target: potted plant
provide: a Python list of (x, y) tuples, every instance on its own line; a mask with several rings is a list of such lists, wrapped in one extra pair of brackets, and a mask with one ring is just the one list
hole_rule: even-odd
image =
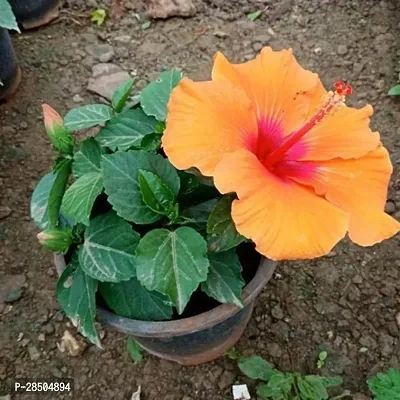
[[(272, 275), (277, 260), (308, 259), (326, 255), (347, 232), (352, 240), (367, 247), (399, 232), (399, 223), (383, 212), (391, 167), (390, 160), (376, 133), (369, 129), (370, 105), (358, 110), (343, 104), (353, 88), (339, 81), (332, 92), (326, 92), (317, 75), (300, 68), (290, 50), (275, 52), (266, 47), (256, 59), (240, 65), (232, 65), (219, 53), (215, 58), (211, 82), (193, 82), (174, 70), (164, 72), (137, 95), (130, 97), (134, 83), (131, 79), (116, 90), (111, 105), (88, 105), (69, 111), (63, 120), (50, 106), (44, 105), (45, 126), (54, 148), (59, 154), (50, 173), (42, 178), (32, 196), (31, 216), (43, 231), (38, 236), (40, 242), (56, 253), (55, 260), (60, 276), (57, 286), (57, 296), (63, 310), (90, 341), (101, 346), (94, 322), (95, 318), (135, 337), (138, 343), (153, 354), (185, 364), (206, 362), (221, 355), (238, 340), (251, 315), (254, 299)], [(90, 136), (77, 144), (71, 132), (89, 129)], [(71, 174), (74, 181), (66, 190)]]
[(17, 22), (11, 7), (7, 0), (0, 0), (0, 56), (1, 60), (0, 67), (0, 100), (10, 97), (16, 91), (21, 79), (21, 73), (17, 61), (15, 53), (8, 30), (9, 29), (15, 30), (19, 32)]

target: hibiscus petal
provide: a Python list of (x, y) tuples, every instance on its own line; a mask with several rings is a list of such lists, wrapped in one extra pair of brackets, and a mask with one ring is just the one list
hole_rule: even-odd
[(257, 124), (256, 115), (252, 108), (250, 101), (242, 90), (227, 82), (193, 82), (185, 77), (173, 91), (168, 106), (168, 113), (165, 131), (162, 138), (163, 149), (171, 162), (177, 169), (185, 169), (196, 166), (205, 176), (211, 176), (216, 165), (223, 155), (239, 148), (254, 149), (257, 139)]
[(339, 157), (345, 159), (354, 158), (358, 158), (375, 149), (379, 145), (380, 139), (379, 133), (371, 131), (369, 127), (370, 117), (373, 113), (372, 107), (368, 105), (360, 109), (357, 109), (345, 106), (341, 107), (326, 117), (306, 134), (300, 141), (289, 150), (285, 158), (288, 160), (329, 160)]
[(349, 220), (348, 214), (335, 206), (305, 187), (290, 180), (284, 180), (266, 170), (254, 155), (243, 149), (224, 157), (215, 170), (214, 182), (219, 191), (223, 193), (236, 192), (239, 198), (232, 205), (232, 216), (239, 233), (255, 242), (258, 252), (274, 260), (291, 259), (306, 259), (313, 258), (327, 254), (339, 240), (343, 238), (348, 228)]
[(384, 212), (389, 180), (392, 170), (390, 159), (387, 150), (381, 146), (361, 158), (349, 160), (337, 159), (328, 161), (287, 163), (279, 166), (280, 171), (285, 171), (286, 176), (302, 184), (312, 186), (318, 194), (326, 197), (326, 199), (350, 214), (349, 235), (352, 241), (363, 246), (370, 246), (390, 237), (397, 233), (400, 229), (400, 224)]
[(322, 100), (326, 93), (317, 75), (301, 67), (297, 62), (291, 50), (274, 51), (269, 47), (265, 47), (255, 59), (241, 64), (232, 64), (220, 53), (215, 54), (212, 79), (217, 81), (226, 80), (246, 91), (247, 95), (252, 101), (260, 121), (269, 121), (274, 125), (280, 125), (284, 133), (289, 134), (307, 120)]

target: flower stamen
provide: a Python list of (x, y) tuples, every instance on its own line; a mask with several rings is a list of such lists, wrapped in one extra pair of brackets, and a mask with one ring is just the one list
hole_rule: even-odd
[(302, 126), (284, 138), (283, 142), (278, 148), (271, 152), (263, 162), (263, 164), (266, 168), (270, 168), (283, 159), (288, 150), (293, 146), (305, 135), (328, 115), (332, 114), (332, 112), (345, 103), (345, 99), (347, 95), (351, 95), (353, 91), (352, 86), (342, 81), (339, 81), (334, 84), (335, 92), (330, 91), (327, 95), (325, 100), (322, 106), (315, 115)]

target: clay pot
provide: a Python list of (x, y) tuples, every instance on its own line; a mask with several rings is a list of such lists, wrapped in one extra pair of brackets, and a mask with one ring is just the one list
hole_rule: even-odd
[(60, 0), (9, 0), (14, 13), (18, 22), (22, 24), (25, 29), (32, 29), (46, 24), (58, 17), (58, 12), (61, 2)]
[(0, 95), (0, 99), (6, 99), (12, 96), (12, 95), (16, 90), (21, 80), (21, 73), (17, 63), (17, 61), (15, 53), (9, 33), (6, 29), (0, 28)]
[[(154, 322), (135, 320), (119, 316), (100, 307), (97, 308), (97, 319), (105, 326), (111, 326), (119, 331), (131, 336), (146, 350), (153, 355), (185, 365), (194, 365), (208, 362), (225, 354), (241, 337), (253, 311), (255, 299), (272, 276), (276, 266), (275, 262), (262, 258), (254, 278), (243, 288), (242, 298), (245, 306), (242, 310), (231, 304), (224, 304), (205, 312), (192, 317), (175, 320)], [(59, 275), (65, 267), (64, 256), (55, 254), (55, 262)]]

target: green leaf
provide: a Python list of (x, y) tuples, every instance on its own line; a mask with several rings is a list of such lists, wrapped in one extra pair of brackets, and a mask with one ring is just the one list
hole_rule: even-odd
[(286, 374), (278, 371), (276, 371), (276, 373), (271, 376), (268, 382), (268, 386), (273, 390), (278, 389), (281, 393), (282, 395), (286, 395), (291, 391), (293, 383), (294, 383), (294, 378), (293, 374), (289, 373)]
[(138, 363), (139, 363), (143, 360), (142, 349), (138, 343), (132, 339), (133, 338), (128, 337), (127, 342), (127, 350), (132, 360)]
[(238, 365), (240, 369), (244, 374), (250, 378), (254, 379), (258, 379), (268, 381), (273, 375), (277, 373), (277, 371), (273, 369), (269, 363), (262, 358), (258, 356), (253, 356), (251, 357), (241, 357), (239, 360)]
[(155, 290), (168, 296), (177, 308), (179, 314), (182, 314), (186, 305), (190, 299), (191, 294), (197, 289), (200, 283), (206, 280), (209, 264), (206, 252), (206, 243), (202, 236), (193, 229), (188, 227), (181, 227), (174, 231), (169, 231), (165, 229), (156, 229), (149, 232), (141, 239), (136, 251), (137, 257), (137, 276), (141, 283), (149, 290)]
[(389, 90), (388, 95), (393, 96), (399, 96), (400, 94), (400, 84), (394, 86)]
[(79, 178), (80, 177), (86, 174), (94, 172), (101, 173), (101, 154), (102, 156), (101, 148), (98, 142), (92, 137), (81, 142), (79, 146), (79, 151), (75, 152), (72, 168), (73, 175)]
[(157, 153), (158, 151), (161, 147), (161, 135), (158, 133), (151, 133), (153, 134), (146, 135), (142, 140), (139, 146), (136, 146), (140, 149), (150, 153)]
[(108, 200), (112, 205), (114, 210), (122, 217), (127, 220), (140, 224), (149, 224), (158, 220), (162, 217), (147, 207), (143, 200), (139, 184), (139, 170), (145, 170), (155, 174), (171, 189), (175, 196), (179, 193), (179, 178), (175, 169), (169, 162), (161, 156), (140, 151), (129, 151), (127, 152), (120, 152), (110, 155), (103, 155), (102, 163), (104, 175), (104, 184), (105, 190), (108, 196)]
[(272, 387), (272, 388), (267, 384), (261, 384), (257, 386), (257, 396), (261, 399), (285, 400), (289, 399), (288, 398), (283, 396), (281, 391), (280, 389), (276, 387)]
[(95, 9), (91, 14), (91, 21), (97, 23), (98, 26), (102, 25), (104, 22), (106, 18), (106, 10), (104, 9)]
[(375, 377), (371, 378), (367, 381), (370, 390), (374, 395), (376, 400), (400, 400), (400, 371), (396, 369), (392, 368), (386, 373), (378, 373)]
[(209, 254), (210, 267), (206, 282), (202, 282), (202, 290), (206, 292), (208, 296), (213, 298), (222, 303), (231, 303), (236, 305), (241, 308), (244, 306), (242, 299), (242, 289), (245, 283), (241, 275), (242, 268), (239, 259), (234, 250), (213, 254)]
[(308, 399), (317, 400), (325, 400), (329, 398), (329, 396), (319, 376), (310, 375), (305, 377), (297, 376), (297, 385), (300, 395), (301, 400), (310, 400)]
[(76, 222), (81, 223), (88, 226), (90, 221), (90, 217), (93, 205), (97, 197), (103, 191), (103, 178), (102, 173), (96, 172), (92, 172), (84, 175), (77, 179), (68, 189), (63, 197), (62, 206), (62, 212)]
[(0, 27), (2, 27), (8, 29), (17, 30), (15, 31), (20, 32), (17, 22), (11, 7), (8, 1), (9, 0), (0, 0)]
[(141, 28), (142, 30), (146, 30), (150, 28), (151, 26), (151, 20), (147, 20), (149, 21), (144, 21), (146, 22), (142, 23)]
[(92, 105), (87, 105), (77, 108), (70, 110), (67, 114), (64, 119), (64, 126), (70, 131), (75, 131), (90, 128), (97, 125), (101, 125), (105, 123), (112, 118), (113, 114), (113, 110), (109, 105), (96, 104)]
[(49, 227), (53, 228), (57, 227), (59, 221), (60, 213), (60, 209), (62, 201), (66, 188), (69, 177), (70, 176), (72, 160), (66, 160), (63, 164), (59, 166), (56, 176), (51, 188), (48, 199), (48, 213)]
[(31, 217), (39, 228), (44, 229), (49, 228), (48, 209), (48, 201), (51, 189), (57, 176), (57, 173), (48, 173), (42, 177), (35, 189), (32, 196), (30, 206), (30, 213)]
[(57, 285), (57, 297), (60, 304), (65, 313), (72, 321), (79, 331), (93, 343), (101, 347), (100, 339), (97, 334), (94, 322), (96, 313), (96, 304), (95, 295), (97, 290), (98, 282), (87, 275), (84, 272), (75, 258), (67, 267), (59, 279)]
[(170, 215), (174, 205), (175, 201), (175, 196), (171, 189), (162, 182), (160, 178), (156, 175), (148, 171), (139, 170), (139, 184), (142, 195), (143, 201), (150, 209), (156, 213), (163, 215)]
[(197, 229), (201, 231), (206, 231), (207, 223), (210, 213), (217, 203), (218, 199), (214, 198), (193, 206), (187, 208), (181, 212), (181, 216), (195, 220), (195, 225)]
[(130, 279), (136, 275), (135, 251), (139, 241), (139, 235), (131, 228), (130, 224), (118, 217), (113, 211), (100, 215), (92, 220), (84, 235), (85, 239), (83, 244), (79, 250), (79, 262), (85, 272), (92, 277), (100, 281), (117, 282)]
[(140, 99), (141, 105), (144, 111), (147, 115), (154, 116), (159, 121), (165, 121), (167, 113), (167, 105), (172, 91), (178, 84), (182, 78), (181, 72), (174, 70), (162, 72), (160, 78), (146, 86), (141, 92)]
[(328, 388), (329, 387), (341, 385), (343, 383), (343, 379), (340, 377), (319, 377), (320, 380), (324, 386), (324, 387)]
[(235, 247), (246, 239), (238, 233), (231, 215), (232, 200), (234, 200), (234, 196), (228, 195), (221, 198), (215, 206), (208, 219), (207, 226), (207, 234), (209, 232), (208, 243), (209, 250), (213, 252), (220, 252), (228, 250)]
[(157, 121), (152, 117), (146, 115), (139, 107), (135, 109), (130, 109), (121, 114), (115, 115), (101, 130), (96, 137), (96, 139), (101, 145), (109, 148), (114, 151), (117, 149), (122, 150), (126, 150), (133, 146), (140, 146), (141, 143), (144, 137), (155, 132)]
[(251, 21), (254, 21), (259, 18), (262, 14), (262, 10), (257, 10), (257, 11), (247, 14), (247, 18)]
[(100, 283), (99, 288), (101, 294), (109, 307), (118, 315), (139, 320), (150, 321), (165, 320), (170, 318), (173, 310), (171, 304), (166, 296), (154, 291), (149, 291), (139, 283), (140, 282), (134, 277), (127, 281), (116, 283)]
[(114, 109), (114, 111), (118, 113), (122, 111), (129, 96), (132, 90), (135, 80), (136, 79), (129, 79), (117, 88), (112, 97), (112, 106)]

